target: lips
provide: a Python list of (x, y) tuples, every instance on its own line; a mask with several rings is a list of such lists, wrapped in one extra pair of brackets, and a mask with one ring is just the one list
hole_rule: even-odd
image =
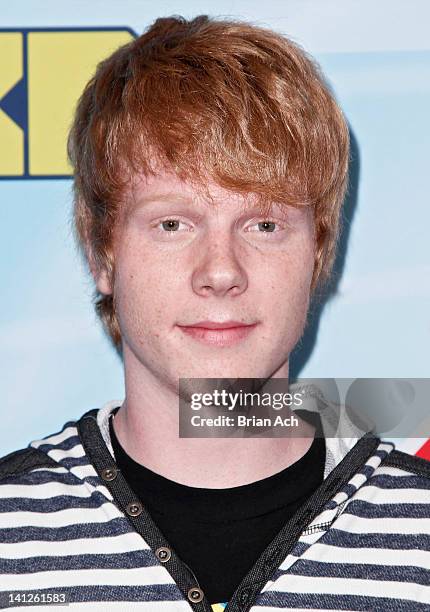
[(250, 325), (243, 322), (238, 321), (230, 320), (223, 322), (219, 322), (211, 321), (205, 320), (207, 321), (202, 321), (184, 326), (185, 327), (195, 327), (209, 329), (227, 329), (239, 327), (244, 327)]
[(221, 347), (224, 346), (230, 346), (243, 340), (251, 333), (258, 323), (246, 324), (242, 322), (229, 320), (224, 322), (202, 321), (185, 326), (178, 326), (185, 334), (200, 342), (207, 344)]

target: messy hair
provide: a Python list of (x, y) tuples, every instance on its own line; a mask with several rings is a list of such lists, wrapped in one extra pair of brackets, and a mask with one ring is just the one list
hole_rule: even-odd
[[(142, 35), (118, 49), (100, 64), (79, 99), (68, 140), (68, 155), (74, 170), (74, 202), (73, 221), (78, 247), (92, 270), (106, 270), (112, 283), (114, 279), (114, 231), (117, 226), (126, 187), (137, 173), (154, 174), (160, 166), (176, 173), (181, 179), (204, 185), (208, 178), (222, 187), (241, 194), (254, 194), (263, 211), (272, 203), (296, 206), (313, 206), (316, 244), (312, 291), (328, 280), (333, 265), (340, 226), (340, 211), (346, 190), (349, 154), (349, 134), (346, 122), (316, 63), (296, 43), (273, 31), (244, 22), (214, 19), (203, 15), (190, 20), (179, 17), (158, 18)], [(116, 348), (121, 352), (121, 334), (115, 311), (115, 295), (103, 295), (95, 290), (94, 297), (95, 309)]]

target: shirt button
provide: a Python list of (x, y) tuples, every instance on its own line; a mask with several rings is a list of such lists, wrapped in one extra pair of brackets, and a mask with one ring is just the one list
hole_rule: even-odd
[(188, 592), (188, 600), (194, 603), (198, 603), (202, 601), (204, 596), (203, 592), (200, 588), (196, 587), (192, 587)]
[(118, 471), (115, 467), (111, 467), (113, 468), (105, 468), (101, 473), (103, 480), (107, 481), (111, 481), (115, 479), (117, 475)]
[(160, 562), (167, 562), (171, 557), (171, 552), (169, 548), (165, 547), (159, 547), (155, 552), (156, 555)]
[(141, 503), (137, 501), (135, 501), (130, 503), (126, 506), (126, 510), (127, 514), (134, 517), (139, 515), (143, 512), (143, 507)]

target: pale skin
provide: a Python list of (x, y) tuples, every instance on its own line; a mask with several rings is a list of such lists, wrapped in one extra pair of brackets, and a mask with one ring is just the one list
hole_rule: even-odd
[[(274, 207), (270, 215), (261, 215), (252, 197), (245, 199), (212, 183), (208, 183), (211, 200), (173, 174), (161, 170), (159, 174), (146, 178), (139, 175), (130, 193), (114, 249), (116, 306), (122, 337), (125, 383), (125, 400), (114, 419), (114, 428), (120, 444), (134, 460), (166, 478), (191, 487), (228, 488), (243, 485), (271, 476), (299, 460), (311, 446), (314, 432), (312, 426), (300, 421), (300, 436), (268, 438), (178, 438), (178, 378), (288, 378), (289, 355), (302, 334), (306, 319), (315, 257), (314, 219), (311, 208)], [(178, 326), (204, 320), (224, 321), (228, 319), (257, 324), (249, 336), (230, 346), (207, 345), (184, 333)], [(113, 288), (105, 269), (92, 270), (99, 292), (111, 295)]]

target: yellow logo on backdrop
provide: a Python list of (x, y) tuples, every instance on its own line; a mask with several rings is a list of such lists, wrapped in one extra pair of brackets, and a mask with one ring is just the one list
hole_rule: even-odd
[(0, 179), (65, 178), (71, 176), (71, 168), (67, 161), (66, 140), (76, 103), (85, 85), (95, 71), (97, 64), (117, 48), (133, 39), (136, 35), (132, 30), (125, 28), (41, 29), (0, 30)]

